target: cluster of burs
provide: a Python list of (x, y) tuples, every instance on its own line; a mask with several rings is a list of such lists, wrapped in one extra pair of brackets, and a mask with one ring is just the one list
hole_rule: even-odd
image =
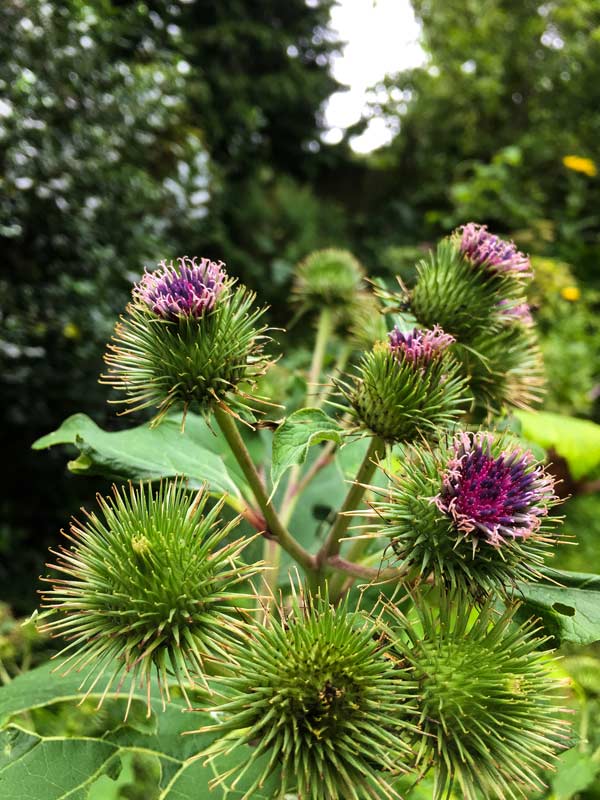
[[(222, 505), (205, 491), (190, 493), (184, 480), (118, 488), (80, 521), (73, 521), (46, 582), (44, 629), (67, 640), (65, 669), (83, 670), (88, 692), (101, 687), (105, 696), (143, 684), (150, 704), (170, 701), (170, 687), (194, 705), (212, 708), (214, 741), (200, 756), (215, 766), (215, 782), (235, 788), (237, 780), (254, 776), (243, 797), (266, 796), (320, 800), (410, 797), (410, 786), (432, 771), (435, 800), (534, 797), (568, 736), (552, 652), (533, 621), (517, 613), (514, 588), (518, 581), (535, 581), (558, 539), (550, 509), (557, 503), (552, 478), (510, 432), (499, 432), (494, 425), (512, 407), (527, 407), (542, 394), (542, 366), (525, 294), (531, 275), (529, 260), (511, 243), (470, 222), (453, 233), (417, 266), (414, 286), (372, 289), (359, 262), (347, 252), (332, 249), (314, 253), (297, 267), (292, 299), (301, 312), (328, 311), (332, 329), (352, 343), (354, 354), (346, 373), (333, 376), (332, 404), (349, 441), (362, 437), (382, 443), (378, 480), (367, 488), (369, 504), (355, 512), (363, 526), (349, 532), (374, 542), (399, 579), (333, 598), (326, 576), (315, 587), (296, 571), (289, 593), (270, 602), (270, 614), (258, 615), (265, 567), (244, 558), (248, 538), (238, 534), (237, 521), (223, 522)], [(263, 308), (256, 307), (254, 294), (228, 276), (222, 263), (185, 257), (143, 274), (108, 346), (104, 379), (128, 410), (154, 408), (153, 425), (180, 409), (202, 413), (210, 424), (223, 415), (252, 427), (266, 398), (259, 396), (262, 377), (273, 363)], [(218, 769), (228, 753), (240, 755), (225, 772)]]

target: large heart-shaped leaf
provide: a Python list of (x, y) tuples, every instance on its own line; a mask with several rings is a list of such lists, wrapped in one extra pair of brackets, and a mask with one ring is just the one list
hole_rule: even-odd
[(184, 433), (179, 418), (168, 418), (154, 429), (147, 424), (124, 431), (108, 432), (103, 430), (85, 414), (75, 414), (63, 422), (59, 429), (37, 440), (32, 447), (39, 450), (61, 444), (74, 444), (80, 451), (79, 457), (69, 463), (69, 470), (79, 474), (100, 475), (115, 479), (154, 480), (186, 475), (192, 486), (207, 484), (211, 492), (239, 497), (241, 493), (249, 497), (249, 490), (221, 435), (212, 431), (201, 417), (191, 414), (187, 415)]
[[(213, 797), (217, 800), (239, 800), (263, 765), (258, 763), (243, 779), (234, 791), (225, 787), (209, 788), (216, 773), (225, 771), (250, 754), (247, 747), (240, 748), (228, 758), (217, 762), (215, 769), (206, 765), (198, 755), (215, 740), (216, 731), (184, 734), (215, 723), (210, 714), (203, 712), (187, 713), (181, 702), (173, 701), (164, 712), (154, 710), (148, 724), (134, 727), (121, 724), (99, 736), (44, 735), (24, 728), (19, 720), (19, 714), (77, 699), (80, 676), (72, 675), (62, 678), (48, 674), (55, 664), (47, 664), (16, 679), (0, 691), (0, 718), (4, 721), (13, 720), (0, 734), (0, 797), (4, 800), (22, 800), (29, 797), (38, 800), (84, 800), (119, 796), (111, 790), (131, 756), (155, 761), (157, 769), (148, 788), (154, 800), (196, 800), (200, 797)], [(273, 795), (279, 780), (275, 769), (267, 787), (252, 794), (257, 800), (266, 800)], [(145, 701), (135, 693), (133, 703)], [(107, 704), (119, 702), (113, 697), (109, 696)]]
[(514, 414), (521, 423), (523, 436), (546, 449), (552, 449), (566, 460), (573, 478), (579, 480), (595, 470), (600, 464), (600, 426), (593, 422), (548, 412), (515, 411)]
[(271, 474), (274, 489), (287, 469), (295, 465), (300, 465), (305, 462), (309, 448), (325, 440), (331, 440), (341, 445), (341, 429), (339, 423), (330, 417), (323, 410), (316, 408), (304, 408), (290, 415), (276, 430), (273, 438)]
[(539, 616), (542, 620), (547, 631), (558, 640), (583, 644), (589, 644), (600, 640), (600, 576), (591, 574), (576, 573), (554, 570), (545, 570), (546, 579), (536, 583), (518, 582), (514, 597), (524, 601), (523, 610), (528, 614)]

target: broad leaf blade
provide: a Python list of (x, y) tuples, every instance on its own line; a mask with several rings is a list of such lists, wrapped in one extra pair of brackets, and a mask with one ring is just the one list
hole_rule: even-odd
[(528, 615), (540, 616), (548, 632), (560, 641), (589, 644), (600, 640), (600, 577), (596, 575), (547, 570), (545, 574), (557, 583), (552, 583), (546, 580), (535, 583), (518, 582), (514, 597), (524, 601), (523, 609)]
[(521, 423), (523, 436), (548, 450), (552, 449), (566, 460), (573, 479), (578, 480), (589, 474), (600, 465), (600, 426), (593, 422), (548, 412), (515, 411), (514, 414)]
[(81, 474), (100, 475), (116, 479), (153, 480), (185, 475), (194, 487), (206, 483), (211, 492), (240, 496), (240, 489), (245, 493), (249, 491), (237, 468), (226, 461), (228, 450), (222, 438), (211, 431), (202, 418), (188, 413), (184, 433), (182, 433), (180, 418), (168, 418), (155, 429), (147, 424), (124, 431), (106, 432), (84, 414), (75, 414), (64, 421), (59, 429), (37, 440), (32, 447), (36, 450), (62, 444), (73, 444), (80, 449), (80, 456), (69, 464), (71, 471)]
[[(143, 728), (123, 724), (105, 732), (103, 736), (44, 736), (12, 724), (0, 732), (0, 797), (4, 800), (23, 800), (26, 796), (40, 800), (88, 800), (88, 795), (119, 787), (113, 781), (131, 755), (156, 759), (160, 774), (153, 780), (152, 796), (164, 800), (196, 800), (200, 797), (210, 797), (216, 800), (239, 800), (264, 765), (258, 764), (243, 779), (235, 790), (224, 787), (209, 788), (209, 782), (215, 778), (215, 770), (196, 757), (213, 742), (217, 734), (217, 727), (202, 733), (192, 732), (199, 728), (215, 725), (215, 720), (206, 712), (188, 712), (181, 701), (173, 701), (165, 711), (155, 710), (147, 726)], [(1, 717), (4, 721), (26, 711), (78, 698), (79, 677), (71, 676), (61, 679), (49, 674), (54, 665), (46, 664), (18, 678), (0, 691)], [(249, 756), (249, 748), (242, 747), (217, 765), (220, 771), (226, 771), (238, 761)], [(274, 795), (280, 779), (275, 771), (266, 788), (253, 794), (256, 800), (266, 800)], [(107, 703), (115, 702), (108, 697)]]
[(276, 430), (273, 438), (271, 474), (273, 486), (276, 487), (284, 474), (291, 466), (304, 464), (309, 448), (325, 440), (331, 440), (341, 445), (341, 428), (337, 422), (320, 409), (314, 408), (304, 408), (290, 415)]

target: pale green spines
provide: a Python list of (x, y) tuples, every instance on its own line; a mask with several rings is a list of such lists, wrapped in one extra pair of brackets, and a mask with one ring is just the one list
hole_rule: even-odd
[(238, 608), (247, 596), (238, 586), (258, 571), (256, 567), (245, 565), (239, 557), (248, 540), (222, 544), (237, 523), (219, 524), (222, 503), (205, 513), (207, 496), (203, 491), (190, 496), (182, 483), (162, 484), (155, 494), (150, 486), (114, 488), (113, 498), (98, 497), (99, 513), (87, 513), (84, 523), (74, 520), (66, 537), (70, 545), (55, 553), (57, 563), (48, 565), (55, 575), (44, 579), (52, 587), (42, 595), (45, 607), (52, 610), (42, 630), (66, 638), (64, 671), (81, 670), (87, 691), (118, 691), (126, 680), (132, 689), (139, 684), (146, 686), (149, 709), (152, 678), (157, 676), (163, 703), (168, 696), (168, 684), (175, 679), (186, 695), (186, 686), (205, 681), (206, 663), (228, 648), (231, 638), (239, 633), (242, 623)]
[(349, 251), (332, 248), (314, 252), (298, 265), (293, 288), (293, 294), (300, 307), (308, 309), (319, 309), (326, 307), (341, 310), (353, 304), (357, 294), (363, 288), (364, 270), (361, 264)]
[(376, 296), (369, 292), (363, 292), (355, 301), (353, 305), (349, 310), (349, 334), (350, 340), (355, 347), (361, 350), (370, 349), (376, 342), (385, 340), (388, 333), (388, 328), (383, 308)]
[(466, 800), (516, 800), (530, 797), (544, 786), (539, 773), (552, 767), (558, 751), (566, 746), (567, 729), (561, 706), (562, 682), (554, 677), (548, 652), (539, 649), (546, 641), (538, 637), (533, 622), (519, 628), (514, 623), (515, 607), (499, 614), (489, 602), (474, 616), (470, 605), (464, 605), (460, 598), (442, 596), (439, 611), (430, 610), (423, 601), (417, 603), (417, 619), (409, 622), (393, 605), (389, 609), (392, 619), (389, 635), (393, 642), (392, 652), (408, 669), (417, 686), (415, 700), (419, 710), (419, 732), (415, 740), (416, 766), (422, 773), (432, 766), (435, 774), (434, 800), (446, 800), (452, 791)]
[(469, 402), (464, 378), (460, 377), (460, 367), (450, 354), (445, 353), (427, 363), (417, 364), (408, 360), (399, 359), (391, 350), (387, 343), (379, 343), (364, 355), (354, 374), (336, 382), (341, 393), (349, 404), (354, 418), (358, 426), (367, 429), (388, 442), (409, 441), (421, 436), (430, 436), (437, 428), (446, 427), (455, 423)]
[[(453, 509), (457, 501), (440, 502), (448, 475), (458, 475), (456, 445), (455, 440), (443, 440), (433, 449), (420, 445), (406, 445), (399, 457), (398, 472), (388, 473), (389, 483), (388, 488), (379, 490), (369, 515), (372, 520), (367, 527), (374, 535), (388, 539), (398, 564), (406, 570), (409, 580), (424, 581), (431, 575), (435, 584), (458, 590), (479, 597), (495, 591), (506, 592), (519, 580), (537, 580), (539, 571), (552, 556), (559, 537), (555, 529), (556, 520), (547, 512), (557, 501), (552, 497), (550, 479), (535, 461), (524, 467), (520, 475), (530, 476), (537, 496), (525, 501), (518, 509), (518, 517), (536, 513), (540, 521), (539, 527), (525, 534), (516, 526), (513, 534), (507, 522), (507, 533), (497, 542), (476, 527), (487, 517), (474, 515), (475, 526), (462, 524), (457, 514), (444, 513), (442, 507)], [(494, 481), (498, 483), (496, 496), (485, 488), (489, 464), (483, 466), (477, 487), (477, 475), (466, 473), (463, 494), (472, 493), (461, 506), (484, 515), (497, 505), (497, 517), (517, 512), (513, 509), (504, 509), (504, 494), (510, 492), (512, 497), (521, 490), (516, 479), (513, 485), (500, 485), (498, 475), (494, 472)], [(520, 451), (508, 436), (497, 436), (489, 444), (490, 458), (497, 462), (508, 454), (515, 453), (520, 457)], [(468, 437), (474, 441), (485, 434)], [(460, 462), (467, 458), (459, 452)]]
[(473, 399), (470, 411), (473, 419), (479, 421), (500, 415), (513, 408), (529, 408), (541, 402), (545, 385), (544, 366), (535, 331), (532, 326), (524, 325), (517, 320), (507, 320), (499, 331), (485, 332), (474, 338), (467, 347), (459, 342), (455, 346), (456, 357), (461, 360)]
[(522, 278), (474, 267), (461, 253), (455, 238), (449, 237), (438, 244), (436, 252), (431, 254), (428, 261), (422, 260), (417, 267), (418, 278), (410, 298), (411, 310), (421, 325), (428, 327), (438, 324), (448, 333), (454, 335), (458, 341), (469, 341), (477, 334), (501, 329), (502, 323), (498, 305), (508, 298), (516, 300), (523, 295)]
[(158, 409), (153, 422), (158, 423), (171, 409), (180, 407), (206, 413), (216, 404), (223, 404), (243, 413), (248, 410), (248, 399), (243, 388), (250, 389), (257, 378), (264, 374), (271, 362), (262, 351), (267, 327), (261, 322), (265, 309), (255, 308), (255, 294), (240, 286), (236, 287), (228, 280), (213, 305), (200, 316), (182, 316), (172, 319), (162, 318), (136, 295), (115, 329), (113, 343), (108, 345), (105, 359), (108, 369), (101, 380), (124, 394), (123, 399), (113, 401), (126, 406), (126, 412), (151, 407)]
[[(257, 628), (231, 650), (237, 664), (231, 677), (219, 679), (223, 701), (217, 706), (219, 739), (204, 754), (211, 760), (232, 752), (235, 766), (218, 779), (231, 785), (258, 761), (263, 765), (259, 775), (244, 797), (250, 799), (275, 769), (281, 767), (281, 787), (277, 797), (296, 792), (304, 800), (361, 800), (399, 797), (388, 782), (405, 770), (411, 752), (405, 741), (414, 712), (405, 700), (412, 687), (411, 678), (388, 657), (377, 623), (359, 612), (352, 612), (345, 602), (336, 609), (318, 597), (310, 610), (294, 600), (289, 616), (283, 613), (267, 628)], [(249, 743), (253, 749), (249, 760), (236, 762), (236, 747)]]

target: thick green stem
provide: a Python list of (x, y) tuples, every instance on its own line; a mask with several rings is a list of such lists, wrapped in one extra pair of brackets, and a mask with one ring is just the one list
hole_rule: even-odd
[[(333, 330), (333, 322), (332, 313), (329, 308), (323, 308), (320, 314), (318, 325), (316, 338), (308, 380), (308, 392), (310, 393), (312, 387), (317, 387), (321, 376), (327, 344)], [(318, 396), (311, 405), (318, 408), (322, 404)]]
[[(322, 371), (328, 339), (332, 333), (333, 327), (332, 313), (330, 309), (324, 307), (321, 311), (319, 318), (316, 337), (307, 384), (307, 405), (318, 408), (323, 404), (326, 394), (318, 391), (316, 397), (312, 402), (308, 402), (311, 392), (311, 387), (317, 387)], [(280, 509), (280, 516), (284, 525), (288, 524), (298, 499), (301, 468), (298, 464), (291, 468), (286, 489)]]
[(357, 474), (354, 482), (350, 488), (343, 504), (323, 546), (317, 555), (317, 565), (322, 569), (330, 557), (338, 555), (340, 550), (340, 541), (348, 529), (350, 522), (350, 517), (347, 512), (356, 510), (361, 501), (365, 491), (365, 486), (371, 479), (376, 469), (377, 461), (385, 452), (385, 443), (381, 438), (374, 436), (371, 441)]
[(216, 407), (214, 412), (216, 420), (249, 484), (267, 525), (267, 533), (308, 572), (315, 570), (315, 558), (299, 544), (290, 534), (280, 520), (268, 497), (267, 493), (233, 418), (222, 408)]

